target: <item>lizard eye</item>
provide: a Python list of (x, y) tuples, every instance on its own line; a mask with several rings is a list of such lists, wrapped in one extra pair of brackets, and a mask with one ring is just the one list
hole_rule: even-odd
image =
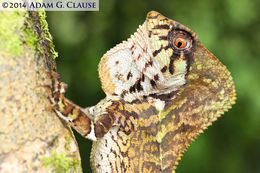
[(188, 48), (190, 44), (190, 42), (186, 39), (181, 37), (177, 37), (174, 42), (174, 44), (177, 48), (181, 49)]

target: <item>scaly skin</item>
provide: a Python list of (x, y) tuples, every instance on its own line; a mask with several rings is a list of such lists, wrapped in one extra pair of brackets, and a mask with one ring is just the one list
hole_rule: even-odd
[[(52, 83), (49, 87), (53, 93), (50, 99), (57, 114), (74, 128), (83, 136), (93, 141), (91, 156), (91, 164), (93, 172), (101, 173), (138, 172), (160, 172), (164, 173), (175, 172), (176, 167), (183, 153), (193, 140), (235, 103), (236, 93), (231, 75), (224, 65), (200, 43), (195, 33), (186, 27), (153, 11), (148, 14), (145, 22), (130, 39), (118, 45), (106, 53), (101, 60), (99, 67), (99, 73), (103, 89), (107, 97), (94, 106), (83, 109), (64, 97), (66, 85), (60, 81), (57, 73), (50, 72)], [(178, 38), (185, 41), (180, 45)]]

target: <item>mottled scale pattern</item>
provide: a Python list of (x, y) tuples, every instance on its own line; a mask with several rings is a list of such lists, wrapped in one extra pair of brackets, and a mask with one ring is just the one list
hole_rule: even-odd
[(56, 72), (48, 72), (51, 79), (51, 85), (45, 86), (51, 90), (50, 101), (58, 116), (67, 122), (84, 137), (93, 141), (91, 156), (91, 165), (93, 172), (100, 173), (153, 172), (164, 173), (175, 172), (178, 163), (183, 153), (192, 141), (235, 103), (236, 95), (232, 77), (226, 67), (211, 53), (202, 45), (197, 36), (193, 31), (181, 24), (165, 17), (158, 12), (152, 11), (147, 14), (146, 20), (128, 40), (117, 45), (106, 53), (102, 58), (98, 67), (101, 83), (106, 97), (93, 107), (82, 108), (63, 96), (67, 85), (61, 82)]

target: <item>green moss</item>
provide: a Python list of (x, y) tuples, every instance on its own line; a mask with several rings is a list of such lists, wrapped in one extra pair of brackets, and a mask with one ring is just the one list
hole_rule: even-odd
[(64, 173), (73, 172), (77, 172), (77, 168), (78, 162), (75, 158), (69, 157), (62, 153), (61, 154), (57, 154), (55, 150), (52, 150), (51, 155), (50, 157), (41, 158), (42, 162), (43, 160), (44, 166), (48, 169), (54, 169), (55, 173)]
[[(9, 57), (20, 56), (24, 50), (23, 45), (24, 43), (33, 50), (38, 52), (38, 54), (42, 54), (53, 57), (55, 59), (58, 55), (54, 48), (52, 37), (49, 31), (48, 26), (46, 19), (46, 14), (43, 10), (39, 12), (31, 12), (30, 14), (27, 12), (6, 12), (0, 13), (0, 49), (2, 53), (5, 57)], [(40, 23), (36, 23), (38, 20)]]
[[(48, 28), (48, 24), (46, 20), (46, 14), (43, 10), (38, 12), (33, 12), (29, 14), (29, 13), (26, 14), (25, 19), (24, 31), (23, 38), (25, 42), (28, 46), (34, 50), (37, 50), (38, 54), (44, 54), (44, 55), (53, 57), (55, 59), (58, 55), (54, 48), (53, 40)], [(36, 27), (35, 22), (39, 22)], [(40, 28), (37, 27), (39, 26)]]
[[(33, 31), (32, 27), (32, 23), (27, 20), (26, 21), (24, 27), (23, 25), (23, 30), (24, 32), (22, 38), (23, 36), (24, 41), (28, 47), (32, 49), (33, 50), (37, 50), (38, 47), (40, 47), (36, 33)], [(29, 18), (28, 14), (28, 12), (25, 16), (26, 19)]]
[(48, 24), (46, 20), (46, 15), (45, 11), (39, 11), (40, 23), (41, 23), (40, 27), (41, 25), (41, 30), (42, 30), (44, 34), (44, 38), (48, 41), (49, 41), (50, 47), (50, 52), (52, 53), (54, 60), (58, 55), (58, 54), (54, 49), (53, 39), (50, 33), (48, 28)]
[[(79, 173), (82, 172), (81, 168), (81, 164), (80, 162), (74, 154), (69, 156), (68, 156), (64, 153), (62, 153), (58, 154), (54, 148), (51, 152), (51, 156), (47, 157), (41, 158), (41, 160), (44, 164), (44, 165), (47, 169), (51, 169), (54, 170), (55, 173), (60, 173), (75, 172)], [(71, 150), (70, 146), (73, 134), (72, 133), (71, 129), (68, 130), (66, 130), (65, 135), (65, 143), (64, 147), (65, 149), (65, 153), (67, 150), (69, 154), (71, 151), (69, 150)], [(53, 144), (53, 145), (56, 149), (57, 142), (56, 138)]]
[(20, 35), (21, 27), (22, 29), (24, 23), (24, 19), (23, 16), (25, 12), (4, 12), (0, 13), (0, 47), (1, 51), (6, 57), (15, 56), (20, 56), (20, 55), (23, 51), (22, 42), (20, 39)]

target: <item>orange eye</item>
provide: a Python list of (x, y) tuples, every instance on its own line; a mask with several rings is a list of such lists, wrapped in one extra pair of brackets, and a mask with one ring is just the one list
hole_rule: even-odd
[(177, 48), (185, 48), (187, 45), (187, 40), (183, 38), (180, 37), (176, 39), (174, 43)]

